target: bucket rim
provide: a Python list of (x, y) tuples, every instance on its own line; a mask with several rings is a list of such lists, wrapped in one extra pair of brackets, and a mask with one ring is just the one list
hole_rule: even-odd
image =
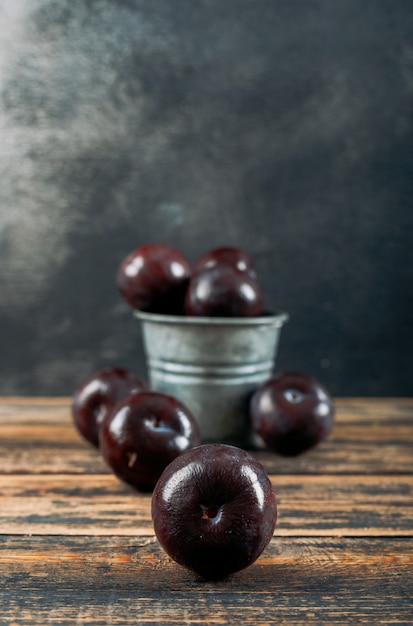
[(174, 325), (189, 326), (205, 326), (236, 327), (245, 326), (249, 327), (254, 326), (271, 326), (280, 327), (289, 320), (289, 313), (282, 311), (275, 313), (270, 313), (254, 317), (222, 317), (200, 316), (174, 315), (147, 312), (145, 311), (135, 310), (132, 315), (143, 322), (149, 322)]

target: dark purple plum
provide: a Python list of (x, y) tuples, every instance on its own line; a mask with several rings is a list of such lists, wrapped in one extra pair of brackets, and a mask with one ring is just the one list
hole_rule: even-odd
[(250, 402), (250, 417), (253, 430), (260, 436), (269, 449), (283, 456), (295, 456), (305, 452), (318, 444), (328, 436), (333, 426), (335, 410), (333, 400), (326, 388), (318, 380), (304, 373), (292, 372), (285, 372), (275, 376), (259, 387), (254, 393)]
[(118, 269), (116, 279), (117, 286), (122, 296), (133, 309), (166, 314), (183, 314), (185, 294), (191, 273), (190, 265), (184, 256), (172, 246), (162, 243), (154, 243), (141, 246), (134, 250), (123, 260)]
[(147, 492), (151, 491), (165, 468), (172, 460), (190, 448), (200, 444), (199, 427), (195, 419), (185, 405), (172, 396), (152, 391), (145, 391), (132, 394), (119, 403), (105, 419), (100, 430), (99, 445), (103, 458), (118, 478), (139, 490)]
[(205, 579), (222, 579), (251, 565), (261, 554), (272, 538), (277, 518), (277, 509), (275, 495), (270, 481), (261, 463), (245, 450), (225, 444), (205, 444), (189, 451), (176, 458), (163, 472), (154, 490), (152, 498), (152, 516), (156, 535), (161, 545), (170, 557), (183, 566), (192, 570)]
[(118, 367), (111, 367), (96, 371), (84, 380), (75, 391), (72, 400), (72, 415), (75, 425), (82, 436), (91, 444), (98, 448), (98, 433), (102, 422), (106, 415), (112, 410), (116, 403), (133, 391), (140, 391), (145, 388), (145, 384), (137, 374), (126, 369)]
[(187, 314), (193, 316), (232, 317), (249, 317), (258, 316), (263, 313), (263, 299), (261, 290), (258, 282), (255, 278), (244, 271), (240, 271), (228, 265), (223, 264), (202, 269), (191, 278), (188, 289), (186, 293), (185, 308)]
[(228, 265), (240, 271), (248, 272), (251, 276), (256, 277), (256, 273), (254, 269), (252, 260), (248, 254), (239, 248), (228, 246), (224, 246), (222, 247), (214, 248), (201, 255), (194, 265), (193, 272), (195, 274), (204, 269), (214, 267), (218, 265)]

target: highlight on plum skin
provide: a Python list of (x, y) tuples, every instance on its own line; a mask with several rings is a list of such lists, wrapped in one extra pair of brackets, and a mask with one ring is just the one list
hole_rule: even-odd
[(256, 561), (268, 545), (273, 535), (277, 518), (277, 507), (275, 495), (270, 481), (261, 463), (247, 451), (230, 445), (217, 443), (201, 445), (179, 456), (165, 469), (155, 487), (152, 498), (152, 517), (156, 536), (167, 554), (178, 563), (205, 579), (215, 580), (222, 579), (249, 566)]

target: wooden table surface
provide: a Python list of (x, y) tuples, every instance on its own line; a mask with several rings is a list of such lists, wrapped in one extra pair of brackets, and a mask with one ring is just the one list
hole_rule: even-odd
[(99, 454), (80, 439), (72, 424), (68, 398), (3, 398), (0, 402), (0, 531), (2, 540), (0, 578), (0, 624), (255, 624), (413, 624), (413, 399), (337, 399), (337, 420), (332, 436), (317, 449), (298, 459), (282, 459), (267, 452), (257, 453), (271, 477), (278, 500), (279, 519), (272, 542), (256, 563), (222, 582), (206, 583), (170, 560), (156, 542), (150, 518), (150, 495), (141, 495), (119, 481), (107, 470)]

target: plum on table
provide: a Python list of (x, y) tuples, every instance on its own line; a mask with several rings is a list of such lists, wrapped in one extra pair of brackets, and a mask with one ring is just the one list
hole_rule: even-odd
[(74, 423), (80, 434), (91, 444), (98, 448), (98, 435), (103, 419), (112, 410), (116, 403), (133, 391), (139, 391), (145, 389), (145, 384), (139, 376), (130, 370), (119, 367), (109, 367), (98, 370), (87, 377), (78, 387), (73, 394), (71, 408)]
[(104, 418), (99, 435), (99, 449), (105, 461), (119, 479), (142, 491), (148, 492), (152, 490), (161, 474), (168, 464), (179, 455), (200, 443), (200, 433), (198, 424), (192, 414), (183, 403), (170, 395), (153, 391), (143, 391), (131, 394), (115, 406), (114, 410)]
[(270, 450), (284, 456), (296, 456), (314, 447), (326, 438), (332, 429), (333, 425), (335, 410), (333, 399), (324, 385), (312, 376), (299, 372), (284, 372), (273, 377), (259, 387), (252, 396), (250, 402), (250, 417), (253, 430), (260, 436)]
[(178, 563), (206, 579), (220, 579), (249, 566), (259, 557), (272, 538), (277, 518), (276, 498), (270, 481), (261, 463), (249, 453), (237, 447), (218, 443), (198, 446), (177, 457), (163, 472), (154, 490), (152, 498), (152, 515), (156, 536), (167, 554)]

